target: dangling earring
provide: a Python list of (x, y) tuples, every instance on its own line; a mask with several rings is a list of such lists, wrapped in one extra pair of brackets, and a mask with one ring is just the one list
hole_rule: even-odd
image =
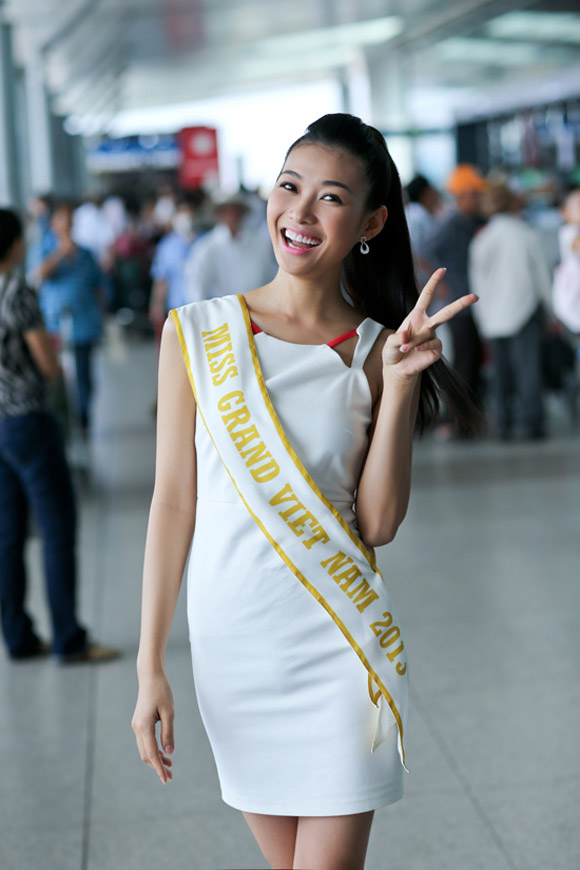
[(360, 240), (360, 253), (364, 255), (368, 254), (370, 250), (369, 246), (366, 240), (366, 236), (363, 235)]

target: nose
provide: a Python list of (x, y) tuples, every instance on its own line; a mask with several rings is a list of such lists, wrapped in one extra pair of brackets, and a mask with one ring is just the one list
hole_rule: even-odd
[(305, 193), (298, 194), (294, 197), (289, 214), (292, 220), (298, 224), (312, 224), (316, 219), (313, 209), (313, 197)]

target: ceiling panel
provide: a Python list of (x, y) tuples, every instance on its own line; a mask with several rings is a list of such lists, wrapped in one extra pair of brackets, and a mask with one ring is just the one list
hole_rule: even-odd
[(294, 0), (290, 3), (277, 3), (270, 0), (4, 0), (4, 14), (15, 23), (17, 54), (23, 64), (34, 49), (43, 52), (48, 84), (61, 113), (91, 113), (99, 99), (110, 113), (124, 109), (195, 100), (270, 84), (303, 81), (335, 74), (364, 53), (369, 64), (396, 48), (410, 88), (435, 85), (457, 88), (482, 88), (501, 81), (526, 80), (580, 63), (580, 12), (577, 1), (562, 0), (518, 3), (505, 0), (338, 0)]

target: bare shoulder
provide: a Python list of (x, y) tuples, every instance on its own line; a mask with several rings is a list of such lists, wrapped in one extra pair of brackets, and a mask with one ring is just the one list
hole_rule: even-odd
[(375, 404), (382, 394), (383, 383), (382, 364), (382, 353), (387, 337), (395, 332), (392, 329), (384, 328), (379, 334), (365, 361), (364, 370), (368, 380), (372, 395), (373, 405)]
[(159, 359), (159, 391), (174, 393), (178, 392), (187, 404), (194, 401), (186, 364), (182, 350), (180, 338), (174, 319), (170, 316), (165, 321), (162, 332)]

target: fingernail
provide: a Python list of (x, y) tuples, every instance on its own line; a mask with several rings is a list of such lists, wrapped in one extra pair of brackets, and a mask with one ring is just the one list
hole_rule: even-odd
[(169, 745), (165, 746), (165, 751), (168, 755), (172, 754), (174, 750), (174, 746), (172, 745)]

